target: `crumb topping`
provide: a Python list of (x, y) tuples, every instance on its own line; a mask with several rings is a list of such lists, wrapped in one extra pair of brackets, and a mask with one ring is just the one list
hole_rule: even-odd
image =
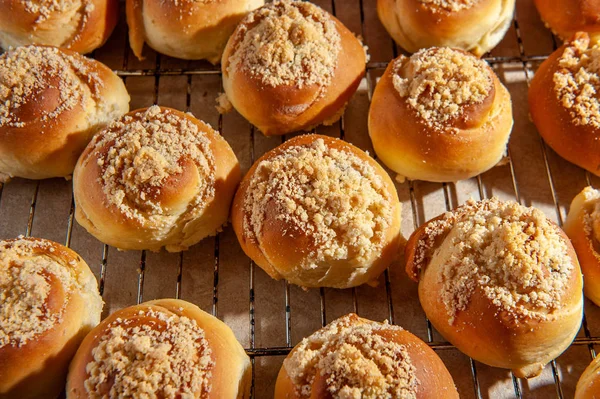
[(416, 398), (416, 389), (419, 382), (415, 374), (416, 370), (404, 345), (389, 340), (382, 335), (383, 332), (396, 331), (404, 331), (400, 327), (387, 324), (360, 320), (357, 316), (351, 314), (336, 320), (310, 336), (302, 340), (283, 364), (287, 373), (297, 388), (297, 394), (303, 398), (311, 397), (311, 388), (317, 374), (325, 378), (328, 392), (336, 399), (349, 399), (358, 398), (369, 399)]
[[(475, 290), (479, 290), (501, 310), (514, 317), (544, 319), (555, 310), (561, 309), (563, 296), (574, 268), (573, 261), (568, 254), (567, 242), (560, 234), (559, 228), (551, 223), (542, 212), (534, 208), (527, 208), (513, 202), (504, 202), (494, 199), (475, 202), (471, 199), (466, 205), (444, 215), (441, 219), (429, 224), (426, 230), (427, 239), (418, 242), (416, 262), (421, 268), (428, 257), (443, 256), (445, 260), (439, 277), (442, 287), (441, 296), (452, 323), (457, 313), (466, 309)], [(433, 244), (439, 239), (445, 240), (442, 246)]]
[(329, 85), (337, 65), (338, 55), (341, 49), (341, 39), (334, 22), (328, 13), (312, 3), (294, 0), (277, 0), (249, 14), (239, 26), (236, 34), (238, 45), (230, 60), (228, 71), (243, 68), (267, 86), (275, 87), (283, 85), (301, 87), (317, 85), (323, 88)]
[[(148, 223), (148, 227), (153, 226), (171, 225), (179, 216), (166, 207), (161, 206), (159, 197), (167, 180), (183, 174), (182, 162), (190, 159), (196, 166), (199, 179), (197, 194), (188, 207), (195, 209), (201, 209), (210, 197), (214, 197), (215, 183), (215, 159), (206, 133), (192, 120), (181, 116), (168, 109), (153, 106), (147, 109), (127, 115), (116, 121), (95, 136), (91, 144), (101, 170), (100, 180), (107, 201), (118, 209), (122, 214), (143, 224)], [(206, 130), (211, 128), (205, 124)]]
[(0, 56), (0, 127), (23, 127), (26, 123), (19, 118), (21, 114), (31, 119), (31, 112), (25, 112), (22, 108), (35, 101), (39, 101), (39, 95), (46, 90), (53, 90), (57, 92), (58, 104), (51, 109), (37, 109), (36, 119), (45, 122), (50, 123), (62, 113), (88, 101), (92, 98), (98, 100), (103, 83), (98, 74), (91, 69), (86, 59), (78, 54), (69, 55), (55, 47), (29, 46), (24, 46), (11, 49)]
[[(39, 252), (40, 250), (53, 252), (55, 247), (49, 242), (21, 238), (13, 241), (0, 241), (0, 310), (0, 348), (8, 345), (20, 347), (26, 344), (37, 336), (49, 330), (62, 321), (70, 293), (81, 288), (76, 271), (67, 264), (62, 264), (55, 259)], [(48, 304), (55, 284), (59, 284), (67, 299), (57, 308)]]
[(464, 107), (482, 102), (492, 90), (493, 82), (488, 65), (482, 60), (472, 55), (449, 48), (440, 47), (421, 50), (410, 57), (402, 56), (394, 61), (393, 82), (394, 87), (401, 97), (406, 98), (407, 103), (415, 110), (420, 117), (429, 127), (442, 129), (450, 122), (463, 114)]
[(327, 145), (321, 137), (309, 144), (290, 146), (274, 157), (261, 161), (252, 176), (244, 202), (245, 212), (244, 226), (246, 238), (259, 240), (264, 225), (269, 223), (265, 210), (274, 204), (276, 208), (276, 218), (290, 225), (290, 230), (286, 234), (304, 234), (314, 241), (315, 249), (305, 260), (304, 269), (316, 268), (319, 263), (350, 259), (367, 260), (379, 253), (382, 247), (386, 229), (390, 226), (392, 218), (392, 200), (383, 180), (371, 164), (348, 151), (335, 149)]
[(145, 311), (140, 311), (137, 316), (124, 320), (118, 319), (107, 326), (102, 337), (92, 351), (93, 360), (86, 366), (87, 377), (84, 384), (88, 397), (92, 399), (132, 397), (173, 399), (180, 398), (208, 398), (211, 388), (210, 381), (214, 363), (211, 357), (212, 352), (203, 329), (198, 326), (196, 321), (184, 316), (179, 316), (150, 308)]
[(451, 12), (455, 12), (470, 8), (476, 4), (481, 0), (418, 0), (418, 1), (434, 10), (438, 9)]
[(575, 125), (590, 126), (600, 129), (600, 102), (597, 95), (600, 90), (600, 47), (597, 43), (590, 47), (589, 36), (580, 36), (568, 44), (558, 61), (558, 69), (553, 76), (555, 94), (560, 102), (569, 112)]
[[(25, 11), (31, 14), (37, 14), (38, 17), (35, 22), (40, 23), (49, 19), (54, 14), (61, 14), (81, 7), (81, 1), (63, 0), (19, 0), (20, 3), (23, 4)], [(89, 3), (92, 7), (93, 7), (93, 3)]]

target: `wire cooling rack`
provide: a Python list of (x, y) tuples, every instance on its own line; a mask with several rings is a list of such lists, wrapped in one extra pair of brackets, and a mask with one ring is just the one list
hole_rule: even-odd
[[(228, 323), (253, 361), (252, 398), (272, 398), (275, 379), (284, 357), (300, 339), (345, 313), (354, 312), (364, 317), (399, 324), (422, 338), (439, 354), (450, 370), (461, 396), (465, 398), (529, 397), (536, 398), (572, 398), (577, 378), (595, 355), (595, 345), (600, 343), (600, 310), (587, 300), (581, 332), (567, 351), (548, 365), (540, 377), (532, 380), (518, 379), (508, 371), (489, 367), (466, 357), (443, 339), (426, 319), (418, 301), (416, 287), (404, 274), (401, 260), (383, 273), (379, 287), (359, 287), (349, 290), (322, 289), (305, 291), (284, 282), (272, 280), (242, 253), (231, 227), (184, 252), (176, 254), (135, 251), (121, 252), (100, 243), (74, 222), (74, 205), (70, 182), (58, 179), (35, 181), (16, 179), (0, 188), (0, 238), (11, 238), (21, 234), (49, 238), (72, 247), (84, 257), (98, 278), (100, 290), (106, 303), (104, 316), (120, 308), (160, 297), (177, 297), (194, 303)], [(526, 98), (528, 84), (537, 67), (557, 46), (557, 41), (540, 21), (530, 0), (517, 0), (517, 11), (511, 28), (500, 45), (484, 58), (493, 67), (510, 91), (513, 99), (515, 126), (507, 152), (507, 163), (468, 181), (440, 184), (415, 181), (396, 185), (404, 206), (402, 231), (406, 237), (423, 222), (462, 203), (469, 197), (487, 198), (493, 195), (538, 207), (559, 224), (564, 220), (571, 199), (586, 185), (598, 185), (597, 178), (561, 159), (543, 143), (529, 119)], [(125, 23), (122, 19), (108, 43), (91, 55), (112, 68), (123, 78), (132, 98), (131, 109), (157, 104), (190, 111), (219, 130), (232, 146), (245, 170), (260, 156), (289, 137), (266, 138), (234, 112), (221, 117), (214, 108), (215, 99), (221, 88), (220, 69), (207, 63), (176, 60), (145, 49), (145, 60), (138, 61), (129, 50)], [(368, 106), (374, 86), (390, 60), (400, 53), (376, 18), (376, 0), (314, 0), (317, 4), (334, 14), (354, 32), (362, 36), (371, 53), (366, 76), (341, 121), (331, 127), (318, 127), (315, 132), (342, 138), (372, 153), (366, 125)]]

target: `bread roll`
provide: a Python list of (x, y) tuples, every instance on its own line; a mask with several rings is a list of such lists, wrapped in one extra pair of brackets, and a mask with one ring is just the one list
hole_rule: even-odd
[(564, 40), (570, 39), (576, 32), (585, 32), (595, 36), (600, 33), (600, 2), (597, 0), (555, 0), (551, 1), (545, 0), (533, 0), (541, 16), (547, 27), (551, 29), (557, 36)]
[(596, 357), (584, 371), (577, 384), (574, 399), (594, 399), (600, 397), (600, 357)]
[(220, 135), (207, 124), (194, 118), (191, 114), (164, 107), (154, 106), (131, 112), (99, 132), (85, 150), (77, 163), (73, 178), (76, 220), (89, 232), (101, 241), (121, 249), (145, 249), (157, 251), (164, 246), (170, 252), (185, 250), (207, 236), (216, 234), (227, 221), (230, 205), (241, 175), (238, 161), (230, 146)]
[(596, 305), (600, 306), (600, 255), (597, 250), (600, 240), (600, 191), (596, 190), (591, 187), (587, 187), (574, 198), (571, 204), (567, 219), (564, 224), (564, 230), (571, 240), (581, 266), (584, 277), (584, 292), (586, 297), (593, 301)]
[(380, 20), (397, 44), (409, 52), (414, 53), (421, 49), (437, 46), (454, 47), (468, 51), (480, 56), (494, 48), (504, 37), (511, 24), (515, 8), (515, 0), (377, 0), (377, 9)]
[(332, 125), (340, 118), (348, 101), (356, 90), (365, 73), (366, 53), (359, 40), (338, 20), (314, 4), (297, 0), (276, 0), (271, 3), (249, 14), (236, 29), (229, 41), (222, 58), (223, 82), (225, 93), (236, 110), (266, 135), (282, 135), (293, 131), (308, 130), (320, 124)]
[(397, 256), (400, 237), (401, 207), (394, 185), (385, 171), (363, 151), (341, 140), (319, 135), (306, 135), (293, 138), (261, 157), (249, 170), (235, 196), (232, 208), (232, 224), (244, 252), (274, 279), (286, 279), (291, 283), (304, 287), (324, 287), (347, 288), (366, 283), (374, 283), (378, 277)]
[(375, 322), (360, 318), (354, 314), (349, 314), (338, 319), (301, 341), (292, 351), (284, 361), (277, 380), (275, 390), (275, 399), (285, 399), (378, 398), (435, 398), (440, 399), (459, 398), (451, 376), (441, 360), (434, 351), (414, 335), (398, 326)]
[(582, 277), (576, 255), (566, 235), (539, 210), (524, 207), (515, 203), (491, 199), (477, 202), (470, 200), (467, 204), (427, 222), (410, 236), (406, 249), (406, 271), (411, 278), (419, 282), (419, 298), (426, 315), (437, 330), (458, 349), (478, 361), (491, 366), (511, 369), (517, 377), (531, 378), (538, 375), (547, 363), (558, 356), (570, 345), (580, 328), (583, 312)]
[(77, 159), (95, 132), (129, 110), (129, 96), (121, 79), (103, 64), (67, 50), (43, 46), (27, 46), (10, 50), (0, 56), (0, 182), (16, 177), (39, 179), (54, 177), (67, 177), (72, 174)]
[(21, 237), (13, 240), (0, 241), (0, 399), (52, 399), (57, 397), (64, 387), (69, 363), (86, 334), (99, 323), (103, 302), (98, 292), (96, 279), (85, 262), (73, 251), (57, 243), (47, 240)]
[(69, 49), (83, 54), (91, 52), (104, 44), (112, 32), (118, 20), (118, 0), (0, 0), (0, 45), (5, 51), (12, 47), (33, 44), (56, 46)]
[(600, 177), (600, 107), (596, 93), (600, 91), (600, 45), (596, 42), (591, 42), (587, 34), (581, 33), (549, 56), (540, 66), (531, 82), (529, 93), (530, 114), (539, 132), (550, 147), (562, 157)]
[(112, 314), (86, 336), (70, 366), (66, 391), (68, 399), (135, 398), (189, 399), (249, 399), (252, 375), (250, 360), (228, 326), (191, 303), (174, 299), (161, 299), (122, 309)]
[(227, 41), (237, 25), (248, 12), (264, 5), (264, 0), (181, 0), (175, 1), (153, 0), (126, 0), (126, 12), (129, 29), (129, 39), (131, 48), (136, 56), (141, 59), (144, 42), (158, 52), (174, 57), (193, 60), (206, 59), (214, 64), (219, 62)]
[(446, 48), (431, 48), (417, 53), (410, 57), (401, 56), (390, 63), (375, 89), (369, 113), (369, 132), (375, 151), (382, 162), (398, 174), (399, 180), (405, 178), (440, 182), (455, 181), (469, 178), (484, 172), (497, 164), (504, 155), (513, 124), (511, 97), (487, 63), (461, 50)]

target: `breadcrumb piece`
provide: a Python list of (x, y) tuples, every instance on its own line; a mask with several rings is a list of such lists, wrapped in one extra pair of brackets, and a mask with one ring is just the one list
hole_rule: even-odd
[(438, 9), (451, 12), (456, 12), (473, 7), (475, 5), (482, 0), (417, 0), (435, 11)]
[(232, 104), (229, 100), (226, 94), (227, 93), (219, 93), (219, 94), (216, 100), (217, 104), (216, 107), (217, 111), (221, 114), (225, 114), (229, 112), (233, 109), (233, 105)]

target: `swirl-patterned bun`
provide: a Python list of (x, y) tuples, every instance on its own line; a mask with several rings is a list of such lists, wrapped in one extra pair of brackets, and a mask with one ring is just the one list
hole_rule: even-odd
[(205, 59), (214, 64), (220, 62), (223, 51), (230, 36), (240, 21), (251, 11), (263, 5), (265, 0), (179, 0), (175, 1), (153, 0), (126, 0), (126, 7), (130, 44), (134, 53), (138, 58), (142, 58), (143, 44), (147, 43), (150, 47), (159, 52), (173, 57), (192, 60)]
[(552, 32), (564, 40), (570, 39), (576, 32), (585, 32), (597, 37), (600, 33), (600, 3), (596, 0), (555, 0), (551, 1), (545, 0), (533, 0), (540, 14), (541, 18)]
[(480, 56), (491, 50), (502, 40), (510, 26), (515, 8), (515, 0), (377, 0), (377, 9), (380, 20), (397, 44), (409, 52), (413, 53), (421, 49), (437, 46), (460, 48)]
[(296, 0), (276, 0), (249, 14), (241, 23), (228, 42), (222, 58), (223, 83), (225, 92), (235, 109), (266, 135), (280, 135), (299, 130), (308, 130), (320, 124), (333, 124), (340, 118), (347, 103), (357, 88), (365, 72), (366, 54), (359, 40), (336, 18), (312, 3)]
[(33, 44), (48, 45), (71, 49), (82, 54), (88, 53), (104, 44), (112, 32), (118, 20), (118, 0), (0, 0), (0, 47), (6, 50), (12, 47)]
[(583, 312), (582, 275), (574, 249), (564, 232), (535, 208), (527, 208), (515, 203), (492, 199), (477, 202), (470, 200), (467, 204), (427, 222), (413, 233), (406, 246), (406, 270), (409, 276), (419, 283), (419, 299), (428, 319), (443, 336), (460, 350), (474, 359), (490, 366), (512, 369), (516, 376), (528, 378), (537, 376), (548, 362), (560, 355), (572, 342), (580, 328)]
[(0, 242), (0, 398), (39, 399), (56, 398), (64, 388), (68, 366), (80, 343), (88, 332), (99, 323), (103, 304), (99, 294), (96, 279), (85, 262), (73, 251), (53, 241), (30, 238), (20, 238)]
[(600, 177), (600, 101), (596, 93), (600, 92), (600, 42), (590, 39), (587, 33), (580, 33), (549, 56), (540, 66), (531, 82), (529, 93), (530, 114), (540, 134), (549, 146), (563, 158), (587, 170)]
[(129, 96), (122, 80), (105, 65), (68, 50), (42, 46), (27, 46), (10, 50), (0, 56), (0, 181), (13, 177), (36, 179), (71, 176), (77, 159), (95, 132), (129, 110)]
[(384, 323), (378, 323), (349, 314), (334, 321), (301, 341), (292, 351), (284, 361), (277, 380), (274, 399), (385, 398), (415, 398), (458, 399), (458, 394), (450, 374), (437, 354), (424, 342), (409, 332), (400, 327)]
[(513, 124), (511, 97), (487, 63), (461, 50), (446, 48), (430, 48), (419, 52), (409, 57), (401, 56), (390, 63), (375, 89), (369, 113), (369, 132), (375, 151), (382, 162), (403, 178), (441, 182), (466, 179), (486, 171), (496, 165), (503, 157)]
[(250, 360), (228, 326), (191, 303), (174, 299), (161, 299), (126, 308), (113, 313), (88, 334), (84, 340), (70, 366), (66, 391), (68, 399), (138, 398), (189, 399), (249, 399), (252, 367)]
[(294, 284), (305, 287), (325, 287), (346, 288), (373, 282), (397, 256), (400, 238), (401, 206), (394, 186), (388, 174), (368, 154), (341, 140), (319, 135), (305, 135), (293, 138), (266, 154), (253, 165), (243, 180), (236, 194), (232, 209), (232, 224), (244, 252), (274, 279), (284, 278)]
[(146, 249), (158, 251), (163, 245), (169, 251), (183, 251), (207, 236), (216, 234), (227, 221), (231, 202), (241, 174), (237, 158), (226, 141), (207, 124), (194, 118), (191, 114), (164, 107), (154, 106), (131, 112), (99, 132), (84, 151), (77, 164), (73, 179), (77, 221), (100, 241), (122, 249)]

